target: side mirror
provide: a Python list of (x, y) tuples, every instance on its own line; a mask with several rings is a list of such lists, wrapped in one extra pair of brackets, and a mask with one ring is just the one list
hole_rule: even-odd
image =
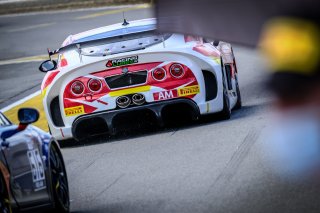
[(20, 122), (19, 126), (15, 129), (11, 129), (3, 132), (2, 133), (0, 136), (3, 141), (1, 145), (7, 147), (9, 146), (9, 143), (5, 141), (6, 139), (11, 137), (19, 132), (24, 130), (30, 124), (36, 122), (39, 118), (39, 113), (36, 109), (30, 108), (20, 108), (18, 112), (18, 118)]
[(25, 125), (27, 125), (36, 122), (39, 118), (39, 113), (36, 109), (30, 108), (20, 108), (18, 112), (18, 118), (20, 122), (20, 124)]
[(46, 72), (51, 71), (55, 69), (56, 69), (57, 65), (57, 62), (53, 60), (47, 60), (43, 62), (42, 62), (39, 68), (40, 71), (42, 72)]

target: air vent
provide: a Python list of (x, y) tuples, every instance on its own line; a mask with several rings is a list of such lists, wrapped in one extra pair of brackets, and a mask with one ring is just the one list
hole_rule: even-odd
[(206, 101), (209, 101), (215, 99), (217, 96), (217, 83), (215, 75), (211, 72), (210, 71), (202, 70), (202, 71), (204, 78), (205, 83), (206, 97)]
[(52, 120), (55, 126), (59, 127), (63, 127), (64, 125), (64, 124), (61, 114), (59, 100), (59, 96), (55, 97), (52, 101), (50, 105), (50, 108)]

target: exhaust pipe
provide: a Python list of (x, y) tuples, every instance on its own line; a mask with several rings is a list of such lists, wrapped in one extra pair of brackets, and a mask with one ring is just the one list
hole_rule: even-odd
[(121, 108), (125, 108), (129, 106), (131, 102), (130, 98), (126, 96), (121, 96), (117, 98), (116, 101), (117, 106)]
[(136, 105), (141, 105), (145, 103), (145, 96), (142, 94), (136, 93), (138, 94), (134, 94), (132, 97), (132, 102)]

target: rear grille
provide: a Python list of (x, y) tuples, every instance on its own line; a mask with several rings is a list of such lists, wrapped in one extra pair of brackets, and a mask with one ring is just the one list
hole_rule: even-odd
[(110, 89), (114, 89), (131, 86), (142, 84), (146, 83), (147, 77), (147, 71), (138, 71), (140, 72), (135, 72), (119, 75), (109, 77), (105, 78), (106, 82), (108, 85)]

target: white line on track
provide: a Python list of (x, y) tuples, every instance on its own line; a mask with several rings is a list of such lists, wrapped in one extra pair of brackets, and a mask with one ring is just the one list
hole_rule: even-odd
[(31, 0), (0, 0), (0, 4), (5, 4), (9, 3), (18, 2), (33, 1)]
[(20, 32), (34, 29), (50, 26), (56, 24), (56, 22), (51, 22), (53, 23), (46, 23), (35, 25), (28, 26), (26, 27), (18, 28), (14, 29), (6, 30), (7, 33)]
[(13, 103), (1, 109), (0, 110), (1, 112), (5, 112), (25, 102), (33, 98), (38, 95), (40, 95), (41, 91), (38, 91), (34, 93), (29, 95), (28, 96)]

